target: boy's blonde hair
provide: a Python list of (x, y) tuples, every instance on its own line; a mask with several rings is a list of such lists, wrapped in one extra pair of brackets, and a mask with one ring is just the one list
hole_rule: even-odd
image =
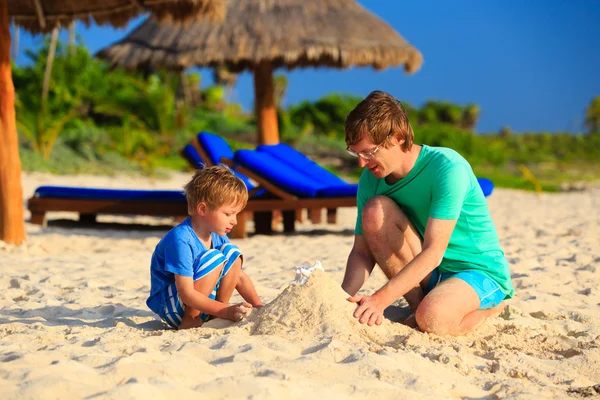
[(352, 110), (348, 115), (345, 122), (345, 140), (347, 145), (355, 145), (367, 136), (376, 144), (380, 144), (384, 142), (389, 135), (394, 135), (399, 141), (404, 140), (402, 147), (403, 151), (407, 151), (411, 149), (414, 141), (414, 134), (406, 114), (400, 102), (390, 95), (382, 91), (373, 91)]
[(222, 206), (231, 204), (245, 206), (248, 200), (248, 192), (245, 183), (239, 178), (225, 165), (221, 165), (202, 168), (196, 171), (192, 178), (184, 187), (189, 211), (195, 210), (198, 204), (202, 202), (206, 203), (208, 208), (212, 210), (216, 209)]

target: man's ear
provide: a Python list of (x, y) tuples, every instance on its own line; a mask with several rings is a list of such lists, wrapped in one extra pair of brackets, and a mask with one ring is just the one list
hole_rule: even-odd
[(405, 143), (405, 140), (403, 139), (399, 140), (394, 134), (390, 139), (390, 140), (393, 146), (397, 144), (401, 146)]
[(203, 216), (207, 214), (206, 213), (208, 209), (207, 204), (204, 202), (199, 202), (196, 207), (196, 211), (197, 215)]

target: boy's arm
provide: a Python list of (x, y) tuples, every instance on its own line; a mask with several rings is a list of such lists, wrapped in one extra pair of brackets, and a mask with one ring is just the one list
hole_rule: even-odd
[(262, 302), (259, 297), (256, 291), (253, 283), (250, 278), (245, 272), (246, 271), (241, 270), (238, 282), (236, 286), (236, 289), (241, 296), (254, 307), (259, 308), (263, 306)]
[(345, 273), (342, 285), (342, 289), (351, 296), (354, 296), (362, 287), (371, 273), (375, 265), (375, 261), (371, 254), (366, 240), (363, 235), (355, 235), (353, 247), (348, 257)]
[[(221, 302), (211, 299), (207, 296), (195, 290), (192, 277), (175, 274), (175, 281), (179, 296), (184, 304), (195, 309), (214, 316), (235, 321), (236, 306), (230, 306)], [(248, 305), (246, 306), (250, 308), (252, 306)]]

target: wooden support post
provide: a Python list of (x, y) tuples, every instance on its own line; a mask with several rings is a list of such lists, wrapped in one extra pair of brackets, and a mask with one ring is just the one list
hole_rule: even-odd
[(313, 208), (309, 209), (309, 218), (312, 223), (317, 224), (322, 222), (322, 218), (321, 213), (322, 209), (320, 208)]
[(23, 194), (21, 180), (21, 164), (19, 156), (15, 108), (15, 91), (12, 76), (10, 56), (11, 44), (11, 38), (9, 28), (8, 7), (7, 0), (0, 0), (0, 239), (8, 243), (19, 245), (26, 239), (23, 202)]
[(233, 228), (229, 234), (230, 239), (241, 239), (247, 237), (246, 224), (248, 218), (248, 214), (251, 213), (247, 211), (243, 211), (238, 214), (237, 219), (237, 224)]
[(337, 208), (328, 208), (327, 211), (327, 223), (332, 224), (336, 224), (337, 222)]
[(274, 99), (273, 70), (272, 65), (268, 62), (262, 62), (255, 66), (254, 73), (255, 105), (257, 116), (258, 144), (275, 144), (279, 143), (279, 137), (277, 115)]
[(255, 234), (263, 234), (268, 235), (273, 233), (272, 226), (272, 211), (255, 211), (254, 216)]
[(38, 225), (45, 226), (45, 212), (34, 212), (36, 213), (32, 213), (31, 216), (30, 223)]
[(295, 231), (296, 210), (285, 210), (287, 211), (283, 211), (283, 218), (284, 232), (286, 233), (290, 233)]

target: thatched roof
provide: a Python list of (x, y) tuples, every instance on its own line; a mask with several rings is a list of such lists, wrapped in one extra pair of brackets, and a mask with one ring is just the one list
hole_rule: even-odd
[(92, 19), (99, 25), (110, 24), (116, 27), (125, 26), (130, 19), (141, 13), (150, 12), (156, 18), (162, 21), (174, 20), (179, 21), (188, 21), (200, 15), (215, 18), (222, 18), (225, 8), (222, 0), (8, 0), (8, 15), (13, 18), (15, 23), (34, 33), (49, 32), (58, 24), (66, 27), (72, 20), (81, 20), (88, 25)]
[(377, 69), (403, 65), (407, 72), (415, 72), (422, 64), (422, 54), (400, 36), (391, 26), (352, 0), (226, 0), (227, 8), (224, 20), (194, 22), (183, 28), (166, 23), (158, 23), (148, 20), (121, 41), (100, 51), (98, 55), (118, 65), (134, 68), (146, 65), (178, 69), (193, 66), (224, 66), (233, 72), (251, 69), (261, 61), (270, 61), (274, 68), (284, 67), (291, 69), (296, 67), (323, 66), (342, 68), (353, 66), (371, 66)]

